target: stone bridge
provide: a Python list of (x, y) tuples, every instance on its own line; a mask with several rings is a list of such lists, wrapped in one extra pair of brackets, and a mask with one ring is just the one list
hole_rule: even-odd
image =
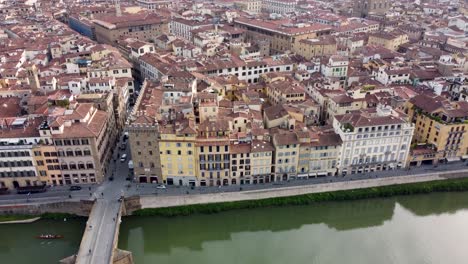
[(126, 214), (124, 201), (112, 195), (108, 198), (104, 198), (96, 199), (88, 219), (79, 249), (77, 254), (62, 260), (61, 263), (66, 264), (133, 264), (133, 258), (131, 252), (117, 249), (120, 224), (122, 215)]

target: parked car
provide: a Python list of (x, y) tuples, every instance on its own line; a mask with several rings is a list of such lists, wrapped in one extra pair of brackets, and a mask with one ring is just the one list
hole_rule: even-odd
[(46, 192), (47, 190), (47, 186), (45, 185), (39, 185), (37, 186), (33, 186), (17, 187), (16, 190), (18, 194), (28, 194), (28, 195), (32, 193), (39, 193)]
[(126, 144), (124, 141), (122, 144), (121, 142), (120, 148), (121, 150), (125, 150), (126, 148)]
[(78, 186), (72, 186), (68, 189), (71, 191), (78, 191), (82, 189), (82, 187)]
[(121, 162), (125, 162), (127, 158), (127, 154), (122, 154), (122, 155), (120, 159)]
[(164, 184), (160, 184), (155, 187), (158, 189), (166, 189), (166, 186)]

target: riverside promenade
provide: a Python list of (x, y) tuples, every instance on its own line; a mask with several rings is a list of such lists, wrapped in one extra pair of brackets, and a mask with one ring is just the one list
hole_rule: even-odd
[(445, 171), (416, 175), (392, 176), (394, 177), (365, 179), (361, 180), (345, 181), (324, 183), (311, 185), (288, 187), (266, 189), (235, 192), (229, 192), (202, 194), (197, 194), (174, 196), (153, 196), (155, 195), (140, 196), (141, 209), (150, 208), (157, 208), (188, 205), (239, 201), (265, 199), (269, 198), (293, 196), (307, 194), (334, 191), (347, 190), (383, 186), (399, 184), (413, 183), (447, 179), (450, 178), (461, 178), (468, 177), (468, 169)]

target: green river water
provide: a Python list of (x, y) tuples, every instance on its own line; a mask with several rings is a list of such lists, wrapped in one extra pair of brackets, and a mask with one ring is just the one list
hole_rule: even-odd
[[(124, 218), (120, 231), (119, 248), (132, 251), (136, 264), (177, 264), (181, 263), (200, 264), (291, 264), (334, 263), (423, 264), (427, 263), (442, 264), (468, 264), (468, 193), (436, 193), (426, 195), (406, 196), (387, 199), (377, 199), (341, 202), (330, 202), (308, 206), (298, 206), (231, 211), (212, 215), (196, 215), (185, 217), (166, 218), (156, 217), (134, 217)], [(9, 225), (0, 225), (0, 263), (57, 263), (58, 259), (75, 253), (79, 245), (85, 221), (40, 221), (33, 224)], [(34, 236), (41, 233), (59, 233), (65, 235), (65, 239), (47, 242), (35, 239)]]

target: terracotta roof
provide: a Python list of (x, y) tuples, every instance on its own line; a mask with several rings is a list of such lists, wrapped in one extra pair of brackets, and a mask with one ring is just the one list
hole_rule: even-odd
[(272, 144), (269, 142), (268, 141), (254, 140), (252, 143), (251, 151), (252, 153), (265, 152), (271, 152), (275, 150)]
[(9, 98), (0, 98), (0, 118), (11, 117), (16, 117), (21, 115), (21, 113), (20, 98), (16, 97), (11, 97)]
[(265, 109), (264, 113), (269, 120), (272, 120), (280, 118), (286, 116), (288, 116), (288, 113), (282, 105), (278, 104)]
[(276, 145), (284, 145), (299, 144), (299, 141), (296, 134), (293, 132), (285, 132), (287, 133), (283, 133), (279, 134), (279, 133), (273, 135), (274, 141), (275, 143), (276, 141)]

